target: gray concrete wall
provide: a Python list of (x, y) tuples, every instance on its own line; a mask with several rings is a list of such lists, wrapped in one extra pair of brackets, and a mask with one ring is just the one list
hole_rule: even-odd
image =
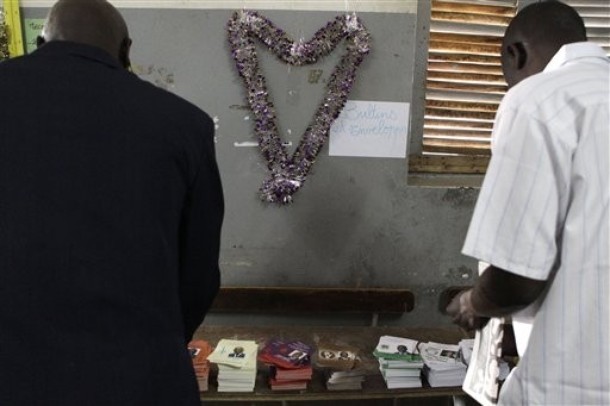
[[(235, 143), (253, 141), (253, 122), (247, 109), (241, 82), (234, 68), (227, 46), (225, 26), (231, 10), (161, 10), (125, 9), (124, 14), (134, 39), (132, 61), (140, 76), (195, 103), (217, 119), (217, 154), (225, 191), (226, 217), (223, 233), (221, 257), (222, 279), (225, 286), (367, 287), (410, 288), (415, 294), (415, 310), (401, 318), (380, 320), (380, 324), (403, 324), (413, 326), (447, 325), (451, 322), (437, 310), (439, 295), (448, 286), (473, 284), (476, 262), (461, 255), (460, 251), (478, 191), (470, 189), (416, 187), (407, 185), (408, 165), (404, 159), (329, 157), (327, 147), (322, 151), (309, 178), (291, 206), (279, 207), (262, 203), (256, 193), (267, 172), (258, 148), (236, 148)], [(381, 13), (359, 13), (360, 17), (373, 36), (372, 54), (362, 64), (350, 100), (407, 102), (412, 104), (411, 136), (421, 133), (423, 118), (423, 90), (425, 74), (426, 21), (415, 14)], [(310, 84), (307, 79), (311, 69), (322, 69), (326, 79), (339, 58), (339, 49), (315, 66), (297, 68), (285, 66), (259, 46), (262, 69), (266, 72), (285, 140), (297, 144), (324, 90), (324, 83)], [(308, 39), (337, 14), (333, 12), (266, 11), (262, 13), (294, 37)], [(248, 315), (227, 316), (211, 315), (207, 322), (265, 323), (272, 318), (253, 318)], [(24, 17), (43, 17), (47, 10), (27, 9)], [(354, 319), (340, 322), (359, 323), (367, 321)], [(427, 2), (420, 2), (420, 11)]]

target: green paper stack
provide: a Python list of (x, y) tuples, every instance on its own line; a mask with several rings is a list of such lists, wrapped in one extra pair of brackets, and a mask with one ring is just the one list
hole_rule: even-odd
[(422, 387), (421, 372), (424, 364), (422, 359), (418, 352), (417, 345), (417, 341), (413, 339), (390, 336), (381, 336), (373, 355), (378, 359), (380, 371), (387, 385), (388, 389)]

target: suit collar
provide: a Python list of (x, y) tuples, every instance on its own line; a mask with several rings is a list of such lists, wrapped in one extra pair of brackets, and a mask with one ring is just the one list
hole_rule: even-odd
[(83, 58), (107, 65), (107, 66), (115, 69), (122, 68), (118, 61), (105, 51), (100, 48), (84, 44), (66, 41), (50, 41), (39, 48), (31, 55), (74, 56)]

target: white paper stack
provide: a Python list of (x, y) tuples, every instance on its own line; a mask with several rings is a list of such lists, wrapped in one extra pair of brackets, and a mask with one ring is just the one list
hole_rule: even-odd
[(390, 336), (382, 336), (373, 354), (378, 358), (380, 371), (389, 389), (422, 387), (421, 374), (424, 365), (423, 361), (417, 350), (417, 341), (413, 339)]
[(252, 392), (255, 386), (257, 371), (257, 353), (258, 347), (255, 341), (241, 340), (231, 340), (221, 339), (215, 350), (208, 358), (208, 360), (218, 364), (218, 392)]
[(475, 340), (473, 339), (462, 339), (458, 344), (459, 348), (460, 358), (462, 362), (468, 366), (470, 362), (472, 356), (474, 345)]
[(324, 370), (325, 381), (327, 390), (332, 391), (355, 390), (361, 390), (366, 379), (366, 372), (362, 367), (360, 356), (357, 348), (348, 345), (326, 342), (322, 342), (318, 344), (316, 360), (316, 365)]
[(429, 342), (420, 344), (420, 352), (425, 365), (423, 369), (423, 373), (431, 387), (460, 386), (463, 384), (466, 374), (467, 366), (461, 360), (459, 353), (460, 345), (445, 344), (441, 343)]
[(357, 370), (341, 371), (326, 370), (326, 383), (327, 389), (331, 391), (336, 390), (361, 390), (366, 377), (366, 371), (355, 369)]

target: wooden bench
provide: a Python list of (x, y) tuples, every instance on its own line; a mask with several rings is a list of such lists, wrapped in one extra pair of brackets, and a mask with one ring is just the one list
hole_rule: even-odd
[(315, 368), (313, 378), (307, 390), (294, 392), (272, 392), (268, 386), (268, 368), (260, 362), (254, 393), (217, 393), (214, 371), (211, 375), (210, 390), (200, 395), (203, 402), (233, 402), (238, 405), (242, 402), (264, 402), (315, 401), (392, 399), (396, 402), (402, 398), (437, 398), (443, 404), (452, 404), (452, 396), (464, 394), (460, 387), (432, 388), (426, 385), (422, 388), (388, 390), (379, 371), (377, 362), (372, 353), (381, 335), (403, 336), (423, 341), (455, 343), (466, 336), (458, 328), (417, 328), (398, 326), (378, 326), (381, 315), (403, 316), (414, 308), (414, 295), (407, 289), (362, 289), (314, 288), (223, 287), (210, 310), (212, 314), (236, 314), (314, 316), (319, 317), (360, 314), (369, 316), (367, 325), (343, 326), (338, 323), (332, 326), (314, 325), (265, 325), (261, 326), (213, 325), (204, 323), (196, 333), (194, 337), (206, 340), (214, 346), (222, 338), (253, 340), (262, 345), (271, 337), (300, 340), (316, 347), (319, 342), (348, 345), (359, 349), (363, 367), (367, 372), (366, 380), (361, 391), (327, 391), (324, 382), (323, 371)]
[(394, 315), (400, 315), (412, 311), (414, 307), (414, 295), (409, 290), (401, 289), (311, 288), (241, 287), (223, 287), (214, 302), (211, 311), (213, 313), (235, 313), (240, 314), (249, 313), (266, 315), (270, 314), (279, 315), (311, 315), (320, 313), (338, 315), (367, 314), (371, 316), (370, 322), (371, 326), (377, 326), (379, 314)]

